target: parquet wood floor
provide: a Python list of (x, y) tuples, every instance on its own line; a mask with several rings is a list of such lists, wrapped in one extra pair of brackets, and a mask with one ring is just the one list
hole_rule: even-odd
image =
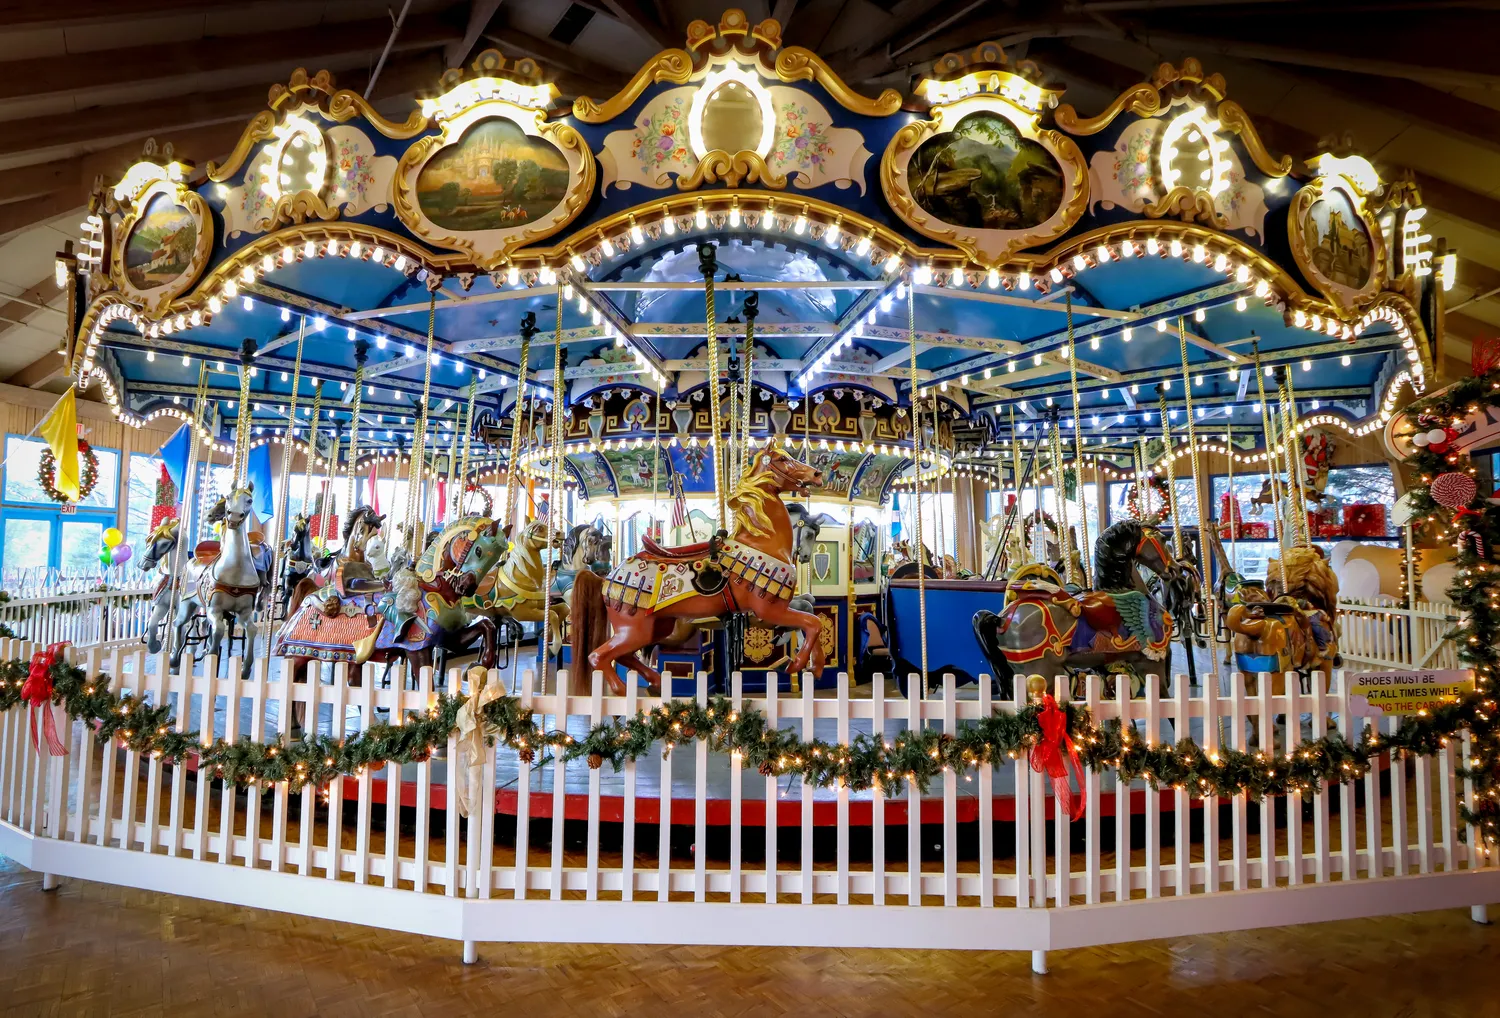
[[(458, 944), (77, 881), (65, 881), (55, 893), (41, 893), (39, 877), (0, 858), (0, 1013), (9, 1016), (152, 1016), (156, 1015), (393, 1016), (757, 1016), (1058, 1015), (1359, 1015), (1363, 1018), (1496, 1015), (1492, 975), (1500, 961), (1500, 926), (1481, 927), (1458, 911), (1052, 953), (1052, 975), (1033, 976), (1025, 954), (856, 950), (483, 945), (476, 966), (461, 965)], [(901, 910), (893, 907), (883, 921), (901, 922)]]

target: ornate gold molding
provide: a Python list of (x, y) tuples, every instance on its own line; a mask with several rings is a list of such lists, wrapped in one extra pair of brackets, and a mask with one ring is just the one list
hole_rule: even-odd
[(211, 182), (227, 181), (243, 166), (255, 145), (272, 136), (282, 116), (293, 116), (314, 108), (328, 121), (344, 123), (360, 116), (385, 136), (395, 140), (404, 140), (415, 136), (428, 127), (428, 117), (419, 109), (414, 109), (404, 122), (391, 121), (380, 114), (357, 92), (334, 88), (334, 76), (325, 69), (310, 77), (304, 68), (297, 68), (286, 85), (274, 84), (269, 91), (268, 110), (256, 114), (247, 125), (231, 153), (223, 164), (206, 163), (206, 175)]
[[(550, 237), (569, 225), (593, 196), (598, 167), (586, 141), (576, 129), (563, 122), (548, 123), (544, 111), (527, 109), (502, 100), (488, 100), (472, 106), (455, 119), (441, 121), (439, 132), (419, 139), (403, 153), (395, 171), (393, 205), (397, 217), (409, 230), (431, 244), (464, 252), (478, 270), (488, 271), (503, 263), (514, 249)], [(569, 183), (563, 199), (546, 215), (532, 223), (501, 229), (462, 231), (437, 226), (422, 212), (416, 192), (416, 184), (426, 163), (446, 147), (461, 139), (472, 126), (490, 119), (507, 119), (529, 136), (541, 138), (556, 146), (569, 164)]]
[[(140, 305), (148, 314), (159, 315), (176, 298), (191, 288), (208, 263), (214, 240), (214, 220), (207, 202), (190, 188), (180, 183), (160, 179), (143, 188), (131, 203), (114, 230), (111, 246), (111, 280), (122, 295)], [(159, 195), (166, 195), (174, 204), (183, 207), (193, 219), (195, 228), (195, 241), (192, 255), (187, 266), (178, 276), (159, 286), (145, 288), (137, 287), (129, 277), (126, 265), (126, 256), (131, 236), (150, 204)]]
[(1285, 154), (1275, 160), (1268, 151), (1248, 115), (1239, 104), (1233, 101), (1225, 101), (1218, 104), (1217, 115), (1223, 128), (1239, 136), (1247, 151), (1258, 168), (1268, 176), (1285, 177), (1290, 173), (1293, 162), (1291, 156)]
[(1161, 94), (1153, 84), (1143, 82), (1133, 86), (1120, 94), (1099, 114), (1093, 117), (1080, 117), (1072, 104), (1062, 104), (1055, 112), (1054, 120), (1059, 127), (1071, 134), (1078, 136), (1094, 135), (1107, 127), (1126, 109), (1142, 118), (1152, 117), (1162, 109)]
[(1284, 177), (1290, 172), (1293, 162), (1290, 156), (1272, 157), (1245, 110), (1237, 102), (1226, 100), (1227, 86), (1222, 74), (1205, 74), (1200, 61), (1188, 57), (1179, 68), (1167, 62), (1159, 65), (1150, 80), (1132, 86), (1121, 93), (1095, 117), (1081, 117), (1070, 104), (1060, 105), (1055, 114), (1055, 123), (1070, 134), (1084, 136), (1099, 133), (1127, 110), (1142, 118), (1153, 117), (1169, 108), (1175, 99), (1186, 98), (1212, 107), (1222, 129), (1238, 136), (1257, 167), (1268, 176)]
[(659, 53), (639, 69), (626, 85), (613, 96), (599, 104), (585, 95), (576, 98), (573, 105), (573, 116), (586, 123), (603, 123), (613, 119), (634, 103), (649, 85), (664, 82), (680, 85), (688, 82), (693, 72), (693, 57), (682, 49), (669, 49)]
[[(881, 158), (880, 183), (888, 203), (897, 216), (919, 233), (959, 249), (972, 260), (987, 267), (1000, 265), (1013, 252), (1062, 235), (1080, 219), (1088, 204), (1088, 163), (1077, 144), (1064, 133), (1038, 128), (1035, 117), (997, 95), (981, 94), (933, 109), (935, 120), (910, 122), (895, 133)], [(948, 131), (967, 114), (989, 111), (1008, 119), (1022, 136), (1039, 144), (1056, 160), (1064, 181), (1064, 197), (1058, 208), (1045, 222), (1017, 230), (984, 229), (945, 222), (923, 209), (910, 193), (906, 170), (918, 147), (931, 138)]]
[(850, 88), (820, 56), (802, 47), (795, 46), (784, 49), (777, 53), (774, 65), (775, 74), (783, 83), (810, 80), (819, 84), (843, 107), (856, 114), (873, 117), (889, 116), (900, 110), (902, 103), (901, 94), (892, 89), (887, 89), (874, 99), (867, 98)]
[[(1340, 177), (1322, 177), (1300, 188), (1288, 206), (1288, 243), (1295, 261), (1303, 276), (1318, 289), (1341, 316), (1346, 317), (1368, 304), (1381, 294), (1386, 278), (1387, 256), (1383, 232), (1361, 195), (1345, 185)], [(1369, 277), (1363, 287), (1355, 288), (1337, 282), (1326, 276), (1313, 265), (1311, 242), (1307, 229), (1307, 216), (1313, 204), (1332, 190), (1341, 191), (1364, 226), (1371, 245)]]
[(711, 150), (698, 160), (698, 164), (691, 175), (678, 176), (676, 185), (680, 191), (693, 191), (704, 184), (714, 184), (721, 180), (729, 187), (738, 187), (742, 182), (757, 183), (772, 190), (784, 190), (787, 185), (787, 176), (772, 173), (761, 156), (754, 151), (743, 150), (731, 155), (723, 150)]

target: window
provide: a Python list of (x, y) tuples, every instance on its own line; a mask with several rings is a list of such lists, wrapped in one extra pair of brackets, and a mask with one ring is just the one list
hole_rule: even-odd
[[(3, 498), (7, 502), (55, 506), (58, 505), (43, 492), (37, 478), (41, 457), (47, 445), (42, 440), (9, 434), (6, 439)], [(119, 453), (115, 451), (94, 447), (94, 452), (99, 464), (98, 477), (95, 487), (79, 504), (80, 508), (113, 509), (117, 503)], [(82, 459), (80, 455), (80, 477), (83, 470)]]
[[(144, 549), (151, 530), (151, 517), (155, 504), (158, 484), (162, 475), (162, 458), (140, 454), (131, 454), (128, 463), (125, 524), (126, 541), (138, 555)], [(175, 500), (176, 496), (174, 492), (168, 495)]]

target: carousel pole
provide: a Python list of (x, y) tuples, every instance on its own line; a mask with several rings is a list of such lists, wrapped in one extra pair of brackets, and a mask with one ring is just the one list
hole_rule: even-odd
[(1282, 518), (1279, 479), (1279, 467), (1275, 450), (1277, 446), (1273, 417), (1266, 399), (1260, 354), (1257, 340), (1252, 342), (1253, 359), (1266, 446), (1266, 456), (1273, 506), (1272, 516), (1277, 538), (1279, 551), (1278, 568), (1282, 575), (1282, 590), (1286, 587), (1285, 560), (1287, 551), (1286, 532), (1286, 521)]
[(1075, 334), (1070, 289), (1065, 293), (1068, 341), (1068, 353), (1073, 420), (1075, 466), (1074, 473), (1080, 512), (1080, 556), (1083, 560), (1084, 581), (1087, 587), (1092, 589), (1092, 558), (1083, 552), (1089, 545), (1088, 515), (1082, 474), (1083, 458), (1080, 415), (1081, 411), (1078, 383), (1077, 364), (1075, 357)]
[(370, 344), (363, 339), (358, 339), (354, 345), (355, 361), (356, 365), (351, 413), (351, 430), (346, 489), (346, 498), (347, 512), (353, 513), (357, 499), (357, 470), (358, 440), (364, 383), (364, 372)]
[[(564, 391), (563, 348), (562, 340), (563, 300), (555, 301), (556, 311), (554, 342), (553, 395), (551, 417), (551, 437), (549, 509), (546, 522), (546, 537), (543, 548), (544, 582), (542, 589), (542, 631), (539, 648), (544, 686), (545, 682), (551, 626), (550, 595), (553, 573), (552, 540), (562, 513), (562, 464), (564, 453), (563, 397)], [(558, 694), (562, 694), (559, 672)]]
[(272, 544), (273, 554), (271, 576), (275, 578), (281, 576), (282, 544), (290, 532), (287, 518), (290, 494), (290, 471), (292, 460), (293, 431), (295, 427), (306, 320), (304, 315), (301, 320), (294, 363), (288, 418), (289, 424), (283, 432), (280, 494), (276, 504), (275, 517), (279, 532)]
[[(434, 341), (437, 285), (440, 281), (434, 276), (429, 276), (429, 284), (431, 288), (426, 345), (424, 359), (424, 376), (420, 410), (417, 418), (414, 439), (412, 476), (422, 478), (425, 488), (425, 464), (426, 434), (429, 418), (429, 404), (431, 385), (432, 352)], [(411, 561), (416, 562), (424, 550), (426, 529), (424, 525), (413, 529), (408, 536), (412, 543), (410, 555)], [(408, 519), (416, 515), (409, 510), (416, 509), (417, 489), (409, 484), (408, 497)]]
[(255, 340), (247, 338), (243, 341), (240, 354), (239, 385), (239, 398), (235, 434), (234, 459), (231, 466), (231, 491), (241, 488), (245, 479), (250, 436), (249, 413), (250, 373), (256, 348)]
[(1234, 475), (1233, 471), (1234, 457), (1234, 449), (1232, 439), (1232, 431), (1226, 430), (1225, 435), (1227, 471), (1228, 475), (1228, 488), (1230, 500), (1229, 513), (1229, 518), (1231, 553), (1230, 561), (1232, 570), (1238, 572), (1237, 539), (1239, 528), (1236, 523), (1235, 517), (1238, 513), (1238, 501), (1234, 486)]
[(855, 675), (855, 624), (856, 596), (853, 572), (854, 554), (855, 511), (852, 500), (853, 488), (851, 483), (848, 505), (848, 526), (845, 557), (847, 590), (846, 609), (846, 651), (845, 668), (850, 684), (854, 685)]
[(1054, 407), (1049, 416), (1050, 450), (1053, 465), (1054, 499), (1058, 512), (1057, 526), (1060, 550), (1063, 559), (1065, 580), (1070, 584), (1076, 585), (1079, 581), (1078, 570), (1068, 542), (1069, 532), (1069, 520), (1065, 487), (1065, 471), (1061, 461), (1062, 451), (1059, 415)]
[(712, 445), (711, 454), (714, 464), (715, 494), (718, 517), (718, 535), (721, 541), (727, 534), (727, 513), (722, 454), (723, 450), (722, 425), (719, 390), (719, 350), (715, 306), (715, 277), (718, 267), (715, 244), (705, 242), (698, 245), (699, 267), (704, 280), (706, 316), (707, 348), (709, 361), (708, 388), (710, 398)]
[[(910, 355), (910, 393), (913, 423), (913, 454), (915, 465), (913, 498), (917, 535), (917, 569), (919, 604), (921, 679), (919, 697), (926, 692), (928, 676), (927, 611), (925, 592), (925, 565), (922, 553), (923, 528), (921, 498), (922, 485), (921, 434), (922, 430), (918, 407), (918, 387), (917, 346), (915, 320), (914, 288), (907, 284), (908, 340)], [(908, 698), (912, 694), (908, 688)]]
[[(178, 600), (181, 595), (187, 555), (191, 546), (188, 519), (192, 512), (192, 504), (197, 492), (197, 478), (199, 463), (199, 444), (203, 439), (199, 419), (204, 403), (207, 385), (207, 362), (200, 362), (200, 374), (197, 397), (193, 405), (190, 427), (189, 455), (184, 480), (181, 515), (178, 526), (176, 550), (169, 603), (173, 606), (172, 613), (166, 620), (168, 631), (172, 630)], [(196, 537), (196, 523), (190, 536)], [(163, 645), (170, 648), (170, 637)]]
[(741, 401), (742, 421), (740, 431), (741, 441), (737, 479), (742, 478), (751, 465), (752, 457), (750, 446), (752, 419), (754, 336), (755, 325), (759, 312), (757, 291), (752, 291), (745, 296), (743, 311), (746, 322), (746, 333), (744, 342), (743, 365), (744, 392)]
[(1277, 367), (1277, 379), (1281, 389), (1280, 395), (1285, 422), (1283, 437), (1289, 472), (1289, 482), (1296, 494), (1297, 504), (1296, 518), (1302, 546), (1307, 547), (1311, 542), (1306, 510), (1307, 493), (1303, 458), (1296, 449), (1300, 443), (1294, 385), (1290, 371), (1283, 367)]
[(477, 395), (477, 376), (471, 376), (467, 397), (467, 408), (463, 426), (464, 432), (461, 463), (453, 506), (453, 515), (456, 520), (463, 515), (464, 501), (464, 493), (468, 483), (468, 473), (470, 462), (474, 406)]
[(310, 411), (310, 424), (308, 430), (308, 436), (304, 445), (304, 489), (302, 499), (302, 510), (308, 517), (310, 526), (315, 515), (311, 510), (313, 468), (316, 457), (316, 441), (318, 422), (322, 401), (322, 382), (314, 379), (314, 397)]
[(1171, 514), (1174, 534), (1174, 542), (1176, 557), (1180, 558), (1184, 556), (1184, 544), (1180, 519), (1180, 508), (1175, 487), (1175, 457), (1169, 421), (1169, 413), (1165, 394), (1166, 388), (1159, 383), (1156, 387), (1164, 446), (1164, 459), (1166, 468), (1168, 500), (1172, 508)]
[(520, 462), (526, 397), (525, 388), (532, 338), (538, 331), (534, 312), (527, 312), (522, 318), (520, 328), (522, 337), (517, 373), (517, 393), (513, 404), (511, 418), (512, 433), (507, 473), (507, 485), (505, 515), (507, 534), (514, 534), (518, 507), (518, 488), (520, 473)]
[(944, 524), (945, 512), (943, 501), (944, 474), (938, 465), (938, 456), (941, 452), (939, 402), (937, 395), (933, 394), (932, 403), (934, 466), (935, 470), (934, 491), (936, 498), (936, 509), (934, 515), (934, 555), (940, 576), (946, 576), (946, 558)]
[[(1206, 545), (1203, 533), (1205, 526), (1213, 525), (1204, 506), (1200, 486), (1201, 475), (1195, 428), (1184, 317), (1179, 316), (1178, 326), (1180, 354), (1187, 420), (1187, 429), (1193, 488), (1198, 503), (1200, 557), (1207, 558), (1203, 551)], [(1217, 668), (1218, 652), (1212, 642), (1217, 636), (1217, 599), (1208, 595), (1204, 600), (1205, 614), (1211, 641), (1210, 667), (1209, 674), (1217, 690), (1219, 683)], [(1185, 651), (1192, 665), (1192, 645), (1190, 640)]]

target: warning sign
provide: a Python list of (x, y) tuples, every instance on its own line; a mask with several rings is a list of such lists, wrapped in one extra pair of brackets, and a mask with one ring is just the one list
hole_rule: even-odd
[(1422, 710), (1429, 710), (1453, 701), (1474, 689), (1473, 673), (1469, 670), (1429, 670), (1362, 673), (1349, 673), (1351, 715), (1372, 717), (1415, 714)]

